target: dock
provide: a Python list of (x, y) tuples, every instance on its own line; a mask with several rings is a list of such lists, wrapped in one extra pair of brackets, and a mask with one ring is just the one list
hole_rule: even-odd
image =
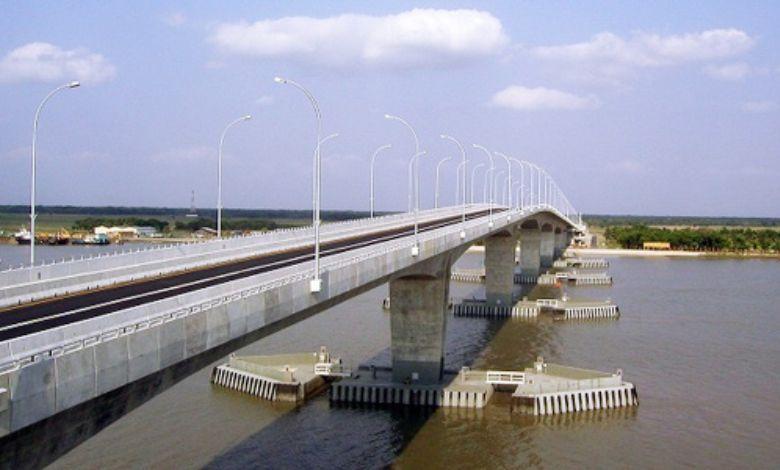
[(437, 384), (396, 383), (392, 381), (392, 369), (384, 367), (360, 366), (359, 371), (349, 379), (345, 379), (331, 385), (330, 400), (337, 403), (394, 406), (407, 406), (469, 408), (479, 409), (485, 407), (492, 396), (494, 389), (490, 384), (486, 383), (482, 374), (473, 374), (467, 368), (458, 373), (445, 370), (443, 383)]
[(350, 372), (344, 368), (339, 358), (332, 358), (326, 348), (322, 347), (318, 353), (285, 354), (261, 356), (239, 356), (231, 355), (227, 363), (217, 366), (212, 370), (211, 383), (270, 401), (301, 402), (323, 390), (331, 380), (342, 377), (349, 376)]
[(550, 415), (584, 411), (638, 406), (638, 396), (634, 384), (623, 381), (622, 372), (619, 368), (615, 373), (607, 373), (591, 370), (546, 363), (540, 356), (531, 368), (526, 368), (512, 396), (513, 411), (536, 415)]
[(620, 314), (619, 307), (610, 300), (603, 301), (571, 300), (565, 297), (561, 299), (543, 299), (531, 300), (523, 299), (517, 302), (512, 307), (506, 306), (489, 306), (484, 299), (464, 299), (461, 303), (453, 304), (453, 315), (463, 317), (486, 317), (536, 318), (541, 314), (547, 314), (558, 320), (581, 319), (599, 319), (618, 318)]

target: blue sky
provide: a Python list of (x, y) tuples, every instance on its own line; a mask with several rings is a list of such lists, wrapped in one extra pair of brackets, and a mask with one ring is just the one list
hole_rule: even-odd
[[(415, 149), (411, 136), (400, 124), (382, 119), (385, 112), (402, 116), (414, 126), (428, 155), (421, 161), (422, 205), (433, 204), (433, 171), (439, 158), (458, 155), (456, 146), (438, 137), (443, 133), (539, 164), (550, 172), (576, 207), (587, 213), (779, 216), (780, 182), (780, 4), (774, 2), (242, 2), (3, 2), (0, 10), (0, 204), (26, 204), (29, 200), (30, 137), (35, 106), (53, 87), (77, 78), (84, 86), (62, 92), (49, 102), (42, 116), (39, 138), (39, 199), (40, 204), (187, 206), (193, 188), (199, 206), (215, 206), (217, 143), (226, 123), (248, 113), (254, 118), (231, 129), (225, 144), (225, 207), (309, 208), (315, 121), (307, 100), (293, 88), (273, 83), (275, 74), (291, 78), (307, 86), (321, 102), (324, 134), (341, 134), (323, 147), (323, 208), (367, 209), (368, 203), (368, 159), (375, 148), (388, 143), (394, 146), (377, 159), (377, 207), (386, 211), (406, 208), (406, 163)], [(454, 202), (455, 163), (442, 165), (442, 202)], [(473, 164), (487, 161), (483, 154), (467, 149)]]

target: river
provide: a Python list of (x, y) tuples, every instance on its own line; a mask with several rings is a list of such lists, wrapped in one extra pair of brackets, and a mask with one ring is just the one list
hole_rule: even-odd
[[(482, 411), (392, 409), (331, 405), (324, 394), (299, 407), (271, 404), (209, 384), (210, 367), (195, 374), (142, 405), (54, 463), (51, 468), (256, 468), (368, 468), (392, 465), (404, 468), (631, 467), (661, 467), (776, 468), (780, 455), (776, 440), (780, 433), (780, 289), (780, 262), (773, 260), (717, 260), (614, 258), (610, 258), (613, 287), (567, 288), (571, 298), (614, 299), (623, 313), (619, 320), (561, 322), (449, 318), (446, 368), (457, 369), (465, 364), (483, 368), (518, 369), (529, 366), (537, 354), (552, 362), (607, 371), (622, 367), (626, 379), (636, 384), (641, 404), (636, 409), (608, 410), (538, 419), (511, 413), (508, 402), (497, 397)], [(362, 363), (389, 364), (389, 315), (380, 307), (388, 286), (382, 286), (237, 351), (238, 355), (314, 351), (323, 343), (352, 366)], [(451, 294), (457, 298), (480, 293), (479, 285), (452, 283)], [(466, 254), (459, 263), (471, 267), (481, 264), (481, 254)]]

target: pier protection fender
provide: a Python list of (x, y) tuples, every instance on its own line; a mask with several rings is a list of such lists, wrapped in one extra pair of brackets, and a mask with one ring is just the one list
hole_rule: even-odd
[(450, 264), (445, 260), (433, 260), (433, 263), (425, 263), (425, 269), (391, 280), (389, 284), (390, 299), (392, 372), (393, 381), (398, 383), (409, 382), (421, 384), (437, 384), (442, 380), (446, 331), (447, 307), (449, 295)]
[(555, 252), (555, 235), (551, 224), (545, 224), (541, 226), (540, 239), (540, 263), (542, 268), (550, 268), (553, 264)]
[(512, 307), (512, 293), (514, 285), (515, 251), (517, 241), (514, 235), (505, 230), (485, 239), (485, 286), (487, 305), (492, 307), (499, 306)]
[(540, 273), (541, 261), (540, 252), (541, 234), (538, 227), (534, 222), (532, 227), (530, 223), (528, 229), (524, 223), (520, 231), (520, 273), (524, 276), (532, 278), (537, 278)]

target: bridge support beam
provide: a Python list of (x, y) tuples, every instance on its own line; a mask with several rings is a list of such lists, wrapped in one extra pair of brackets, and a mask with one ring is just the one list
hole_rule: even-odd
[(540, 245), (541, 235), (538, 229), (522, 229), (520, 232), (520, 271), (523, 276), (537, 278), (540, 273)]
[(448, 266), (435, 275), (425, 274), (409, 275), (390, 281), (391, 339), (392, 369), (393, 381), (401, 383), (408, 382), (423, 384), (435, 384), (441, 382), (443, 371), (446, 325), (450, 270)]
[(555, 254), (555, 234), (551, 227), (549, 230), (546, 230), (544, 225), (540, 234), (540, 263), (542, 268), (551, 268), (553, 263)]
[(515, 251), (517, 242), (516, 238), (508, 233), (501, 233), (485, 239), (485, 286), (487, 306), (511, 306), (514, 283)]

